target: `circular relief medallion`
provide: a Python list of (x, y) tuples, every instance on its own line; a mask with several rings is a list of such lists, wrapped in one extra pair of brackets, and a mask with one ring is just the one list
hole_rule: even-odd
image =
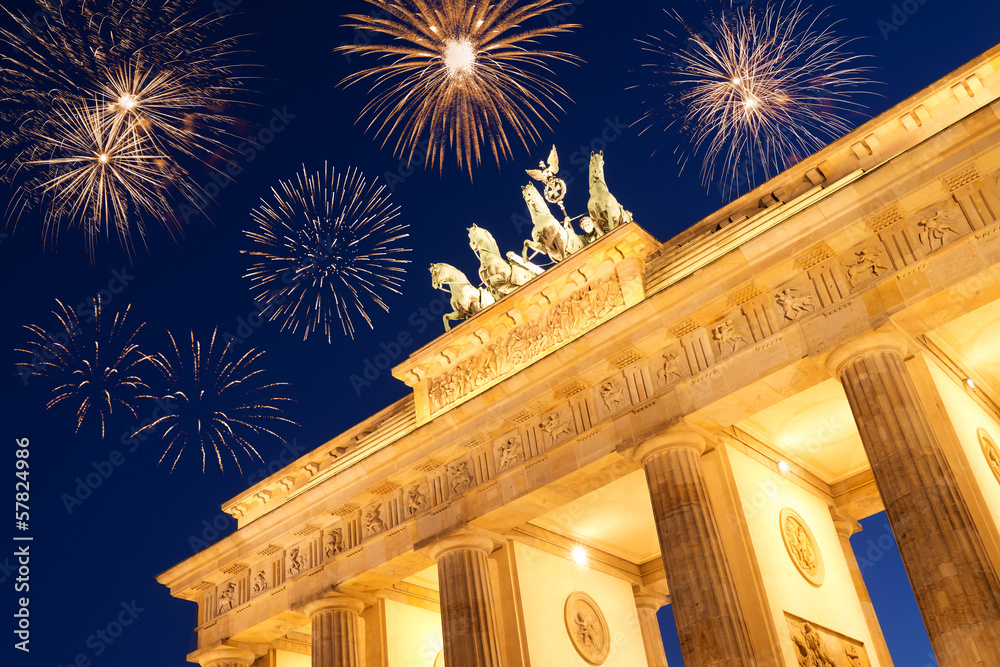
[(780, 530), (783, 541), (790, 558), (798, 571), (811, 584), (817, 587), (821, 586), (824, 580), (825, 572), (822, 557), (814, 537), (804, 520), (799, 514), (790, 508), (783, 508), (780, 514)]
[(983, 453), (991, 470), (1000, 484), (1000, 450), (993, 439), (985, 429), (979, 428), (977, 432)]
[(565, 600), (564, 613), (566, 628), (573, 646), (584, 660), (593, 665), (603, 664), (609, 655), (610, 647), (610, 637), (607, 623), (597, 603), (588, 595), (582, 592), (574, 592)]

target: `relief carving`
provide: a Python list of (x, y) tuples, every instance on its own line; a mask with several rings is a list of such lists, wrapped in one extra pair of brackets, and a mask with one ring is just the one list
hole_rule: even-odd
[(328, 531), (325, 553), (326, 557), (330, 558), (345, 551), (346, 545), (343, 535), (343, 528), (335, 528)]
[(520, 444), (520, 439), (516, 436), (508, 439), (497, 448), (496, 455), (496, 467), (497, 473), (503, 472), (512, 466), (522, 461), (523, 457)]
[(779, 515), (781, 535), (790, 558), (801, 575), (811, 584), (818, 587), (823, 583), (825, 573), (822, 557), (814, 537), (802, 517), (796, 512), (789, 508), (784, 508)]
[(863, 643), (813, 623), (786, 613), (786, 620), (797, 661), (798, 667), (871, 667)]
[(563, 420), (561, 412), (549, 415), (539, 424), (539, 428), (549, 437), (549, 442), (553, 444), (557, 443), (563, 436), (574, 434), (575, 428), (572, 419)]
[(680, 361), (681, 355), (677, 352), (669, 352), (662, 355), (663, 361), (663, 365), (657, 372), (657, 379), (659, 387), (663, 387), (676, 380), (680, 380), (682, 378)]
[(288, 575), (290, 577), (295, 576), (308, 567), (307, 559), (306, 555), (301, 553), (299, 548), (293, 548), (289, 554)]
[(381, 513), (382, 504), (379, 503), (367, 510), (365, 517), (365, 528), (366, 536), (370, 537), (381, 533), (386, 530), (386, 526), (380, 515)]
[(465, 492), (473, 486), (475, 482), (474, 476), (469, 469), (469, 465), (467, 461), (459, 462), (461, 463), (449, 465), (447, 469), (451, 479), (450, 486), (452, 495), (460, 495)]
[(262, 568), (254, 578), (253, 585), (253, 593), (260, 593), (266, 590), (270, 587), (264, 570)]
[(627, 403), (626, 388), (622, 386), (617, 386), (614, 380), (609, 380), (601, 385), (600, 392), (605, 407), (612, 413), (616, 412)]
[(478, 354), (462, 362), (430, 382), (429, 393), (431, 411), (436, 412), (513, 370), (598, 323), (624, 304), (624, 298), (616, 275), (587, 285), (551, 307), (540, 319), (519, 325), (487, 346)]
[(409, 490), (407, 496), (407, 513), (410, 517), (415, 515), (427, 507), (428, 501), (427, 495), (422, 490), (420, 484), (414, 484)]
[(741, 347), (745, 346), (747, 342), (744, 336), (736, 333), (732, 320), (728, 319), (713, 328), (712, 332), (714, 340), (719, 344), (720, 352), (724, 354), (734, 352)]
[(855, 262), (847, 266), (848, 279), (852, 287), (858, 283), (868, 279), (880, 277), (884, 272), (889, 271), (888, 262), (885, 251), (881, 247), (875, 246), (867, 246), (854, 253), (856, 257)]
[(919, 242), (932, 250), (942, 247), (945, 243), (946, 235), (950, 233), (956, 236), (962, 234), (955, 226), (957, 221), (950, 213), (942, 209), (937, 209), (927, 215), (917, 223), (921, 230), (918, 235)]
[(814, 311), (816, 307), (811, 294), (800, 295), (800, 290), (796, 288), (787, 288), (778, 291), (775, 298), (777, 303), (783, 310), (783, 315), (786, 320), (794, 321), (803, 315)]
[(572, 644), (581, 657), (591, 665), (599, 665), (605, 662), (610, 651), (610, 637), (607, 623), (603, 614), (596, 602), (584, 592), (574, 592), (569, 595), (564, 606), (564, 621)]
[(230, 611), (233, 607), (235, 603), (235, 598), (237, 587), (236, 583), (230, 583), (227, 588), (220, 593), (219, 598), (218, 613), (221, 614)]
[(1000, 482), (1000, 449), (992, 438), (985, 429), (979, 428), (977, 432), (983, 453), (990, 468), (999, 484)]

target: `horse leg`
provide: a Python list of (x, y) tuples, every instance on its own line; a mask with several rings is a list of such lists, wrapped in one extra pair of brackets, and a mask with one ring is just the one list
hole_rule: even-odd
[(446, 332), (450, 331), (450, 326), (449, 322), (461, 318), (460, 314), (456, 311), (454, 312), (443, 315), (443, 324)]
[(543, 254), (548, 254), (548, 253), (544, 246), (531, 240), (525, 240), (522, 254), (522, 258), (526, 264), (529, 260), (527, 256), (527, 252), (529, 248)]

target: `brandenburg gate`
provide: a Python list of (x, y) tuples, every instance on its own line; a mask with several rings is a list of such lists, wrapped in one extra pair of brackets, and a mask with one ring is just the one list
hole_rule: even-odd
[(1000, 115), (1000, 47), (993, 49), (681, 233), (661, 243), (635, 222), (622, 223), (431, 342), (392, 371), (413, 392), (257, 484), (223, 507), (240, 522), (236, 532), (157, 577), (172, 595), (198, 604), (198, 648), (188, 659), (205, 667), (437, 667), (666, 666), (655, 611), (671, 604), (686, 666), (887, 667), (893, 664), (849, 540), (860, 520), (885, 509), (939, 665), (946, 667), (1000, 666)]

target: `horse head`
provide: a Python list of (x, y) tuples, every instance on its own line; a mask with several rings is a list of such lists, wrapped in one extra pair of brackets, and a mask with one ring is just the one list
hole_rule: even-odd
[(444, 263), (434, 263), (430, 265), (430, 270), (432, 278), (432, 288), (439, 289), (443, 286), (453, 283), (469, 283), (467, 277), (460, 271), (451, 265)]
[(469, 233), (469, 241), (471, 249), (478, 254), (480, 250), (499, 254), (499, 248), (494, 238), (486, 228), (480, 228), (474, 223), (472, 227), (467, 229)]
[(596, 153), (592, 151), (589, 166), (590, 183), (604, 181), (604, 167), (603, 150)]
[(537, 212), (548, 212), (548, 208), (542, 196), (537, 189), (532, 183), (529, 183), (522, 187), (522, 194), (525, 201), (528, 206), (529, 210), (533, 215)]

